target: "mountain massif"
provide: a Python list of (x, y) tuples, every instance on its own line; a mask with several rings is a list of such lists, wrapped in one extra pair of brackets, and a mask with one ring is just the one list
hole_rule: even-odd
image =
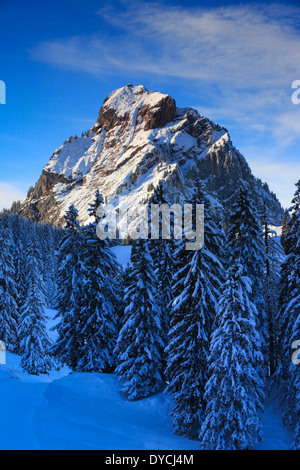
[(158, 92), (149, 91), (142, 85), (134, 86), (130, 84), (111, 93), (104, 101), (95, 125), (80, 137), (70, 137), (54, 153), (45, 167), (35, 186), (28, 194), (21, 207), (21, 214), (26, 217), (56, 225), (63, 223), (63, 218), (70, 204), (74, 204), (79, 212), (79, 219), (83, 224), (87, 222), (88, 214), (87, 210), (98, 188), (104, 196), (106, 201), (117, 208), (122, 200), (135, 210), (138, 204), (148, 202), (160, 180), (164, 180), (167, 195), (170, 202), (183, 203), (190, 195), (197, 179), (203, 180), (211, 198), (213, 206), (217, 208), (224, 208), (226, 215), (235, 200), (241, 182), (248, 184), (255, 202), (259, 205), (263, 199), (279, 224), (283, 213), (282, 207), (276, 197), (262, 181), (254, 177), (245, 159), (233, 145), (227, 130), (202, 116), (193, 108), (178, 108), (174, 100), (168, 95)]

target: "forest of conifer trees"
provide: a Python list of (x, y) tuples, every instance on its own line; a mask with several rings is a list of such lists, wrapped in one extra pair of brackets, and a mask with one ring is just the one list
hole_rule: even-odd
[[(104, 201), (99, 190), (91, 197), (88, 225), (80, 226), (76, 208), (71, 205), (65, 216), (65, 227), (58, 228), (24, 219), (17, 214), (1, 213), (0, 218), (0, 339), (5, 342), (7, 350), (20, 355), (22, 369), (30, 374), (47, 374), (51, 369), (66, 366), (73, 372), (115, 373), (120, 379), (120, 393), (129, 400), (142, 399), (160, 391), (170, 395), (173, 403), (171, 413), (174, 433), (199, 441), (199, 448), (217, 450), (237, 450), (252, 449), (263, 437), (261, 418), (265, 397), (272, 389), (278, 395), (285, 425), (293, 432), (292, 449), (300, 449), (300, 367), (296, 349), (300, 343), (300, 184), (299, 180), (290, 211), (285, 215), (281, 238), (272, 230), (275, 224), (263, 201), (259, 207), (254, 206), (250, 188), (241, 185), (237, 199), (227, 220), (214, 213), (207, 193), (199, 181), (189, 204), (205, 204), (205, 241), (202, 250), (186, 251), (185, 240), (137, 240), (132, 242), (130, 265), (122, 268), (111, 248), (111, 240), (98, 240), (96, 229), (99, 218), (97, 209)], [(46, 307), (56, 309), (57, 340), (52, 344), (47, 333)], [(168, 203), (161, 182), (150, 203)]]

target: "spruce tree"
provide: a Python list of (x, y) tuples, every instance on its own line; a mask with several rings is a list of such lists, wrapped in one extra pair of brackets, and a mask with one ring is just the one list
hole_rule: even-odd
[[(171, 295), (173, 275), (174, 275), (174, 259), (175, 243), (173, 229), (173, 216), (171, 212), (170, 216), (171, 220), (164, 218), (163, 213), (159, 213), (159, 226), (158, 233), (154, 235), (151, 232), (151, 222), (149, 219), (149, 234), (153, 239), (150, 239), (149, 244), (150, 253), (154, 263), (155, 271), (157, 278), (157, 298), (161, 305), (162, 313), (162, 321), (163, 333), (165, 345), (167, 344), (167, 337), (170, 326), (170, 313), (172, 296)], [(165, 195), (165, 187), (163, 181), (160, 181), (153, 194), (149, 203), (148, 210), (150, 214), (152, 205), (157, 205), (161, 207), (164, 205), (171, 206), (170, 202)], [(170, 223), (170, 239), (162, 239), (162, 224), (166, 224)], [(154, 239), (155, 235), (158, 239)]]
[(250, 301), (251, 291), (251, 281), (244, 274), (242, 265), (235, 261), (233, 265), (229, 270), (222, 294), (219, 301), (219, 310), (215, 330), (212, 334), (209, 359), (209, 379), (206, 385), (205, 392), (206, 409), (204, 421), (199, 436), (203, 448), (213, 450), (240, 450), (251, 449), (256, 443), (262, 439), (262, 433), (259, 412), (262, 408), (263, 394), (263, 383), (259, 375), (258, 370), (263, 359), (260, 348), (260, 342), (256, 327), (257, 317), (256, 306)]
[(299, 371), (300, 361), (300, 295), (299, 294), (292, 302), (293, 313), (296, 313), (297, 319), (293, 328), (291, 343), (293, 353), (291, 358), (290, 371), (290, 377), (291, 381), (287, 396), (288, 410), (286, 407), (285, 416), (286, 420), (293, 426), (293, 439), (291, 445), (291, 450), (300, 450), (300, 373)]
[(172, 292), (173, 297), (171, 313), (171, 327), (169, 335), (169, 343), (166, 349), (167, 359), (166, 377), (169, 382), (166, 391), (171, 394), (174, 404), (171, 414), (173, 419), (173, 428), (175, 433), (193, 438), (198, 436), (204, 409), (204, 390), (207, 379), (207, 364), (209, 349), (209, 340), (217, 311), (217, 303), (224, 274), (221, 262), (216, 255), (221, 248), (222, 240), (217, 226), (209, 214), (211, 209), (208, 199), (199, 182), (191, 202), (205, 205), (205, 243), (202, 250), (186, 251), (185, 239), (178, 243), (178, 249), (175, 254), (177, 266)]
[(116, 275), (120, 269), (116, 259), (110, 249), (108, 245), (107, 241), (99, 240), (96, 234), (96, 224), (98, 220), (97, 209), (103, 201), (103, 199), (98, 190), (95, 195), (95, 199), (88, 209), (92, 220), (90, 225), (86, 226), (83, 230), (83, 245), (82, 260), (85, 268), (85, 272), (83, 282), (85, 287), (80, 320), (80, 336), (82, 337), (81, 356), (78, 366), (78, 370), (86, 371), (111, 372), (114, 367), (114, 362), (113, 351), (116, 344), (117, 334), (117, 322), (116, 311), (120, 305), (119, 290), (116, 279)]
[(281, 239), (281, 243), (283, 247), (284, 251), (286, 251), (285, 243), (286, 237), (288, 233), (289, 229), (289, 227), (288, 223), (290, 218), (289, 211), (287, 210), (285, 210), (283, 219), (282, 228)]
[(146, 397), (158, 391), (163, 385), (162, 351), (164, 346), (162, 336), (161, 311), (156, 299), (156, 284), (157, 280), (154, 270), (153, 262), (148, 247), (148, 241), (139, 239), (134, 243), (135, 247), (131, 257), (132, 268), (130, 284), (126, 290), (124, 298), (125, 308), (125, 321), (119, 335), (115, 351), (117, 363), (116, 373), (122, 380), (123, 384), (121, 390), (128, 399), (132, 400)]
[(294, 365), (291, 360), (293, 341), (300, 339), (297, 335), (299, 331), (300, 297), (300, 180), (296, 185), (296, 191), (292, 202), (292, 206), (290, 210), (291, 216), (288, 222), (288, 230), (285, 241), (286, 257), (282, 265), (281, 276), (280, 308), (278, 318), (280, 334), (279, 339), (279, 364), (276, 375), (280, 389), (285, 422), (294, 427), (298, 416), (298, 406), (297, 401), (298, 391), (297, 389), (299, 368)]
[(253, 284), (252, 293), (252, 299), (257, 308), (262, 321), (264, 317), (264, 304), (262, 284), (264, 265), (264, 256), (263, 233), (257, 210), (254, 205), (251, 199), (251, 194), (246, 186), (242, 186), (239, 192), (239, 196), (237, 201), (233, 206), (232, 214), (230, 218), (227, 236), (227, 247), (229, 254), (229, 264), (231, 264), (236, 260), (240, 260), (244, 267), (246, 275), (250, 278)]
[(65, 232), (59, 247), (58, 258), (59, 269), (57, 279), (58, 286), (57, 303), (58, 312), (55, 318), (60, 320), (54, 328), (58, 333), (58, 337), (56, 342), (52, 348), (52, 353), (63, 363), (69, 366), (73, 371), (77, 370), (81, 355), (82, 339), (80, 336), (80, 322), (82, 302), (84, 295), (84, 289), (83, 280), (85, 272), (85, 268), (82, 259), (82, 241), (81, 230), (77, 219), (78, 215), (76, 208), (72, 204), (65, 216), (66, 221)]
[(263, 233), (257, 210), (253, 203), (249, 189), (245, 184), (239, 188), (239, 194), (237, 202), (233, 206), (233, 210), (230, 219), (227, 234), (227, 250), (229, 257), (229, 267), (237, 260), (243, 265), (245, 271), (245, 275), (249, 277), (252, 283), (252, 288), (251, 299), (256, 307), (258, 313), (257, 324), (263, 347), (263, 353), (265, 358), (265, 362), (262, 373), (266, 376), (268, 368), (268, 326), (265, 309), (265, 304), (263, 286), (263, 282), (265, 262), (264, 256)]
[(37, 231), (42, 252), (43, 270), (43, 275), (45, 283), (46, 301), (47, 307), (51, 308), (55, 308), (56, 288), (56, 270), (57, 270), (55, 249), (54, 240), (54, 232), (53, 228), (49, 225), (45, 224), (38, 224)]
[(277, 359), (278, 353), (277, 349), (278, 327), (276, 319), (276, 315), (278, 311), (279, 305), (280, 272), (281, 266), (284, 258), (284, 254), (282, 246), (278, 238), (276, 233), (272, 227), (275, 225), (273, 218), (265, 203), (264, 202), (262, 215), (264, 248), (264, 265), (263, 288), (265, 303), (265, 309), (268, 326), (268, 340), (269, 348), (268, 352), (269, 362), (269, 374), (273, 375), (277, 366)]
[(12, 232), (9, 225), (8, 216), (1, 216), (0, 219), (0, 339), (5, 342), (7, 350), (14, 352), (18, 350), (18, 344), (17, 325), (19, 314), (17, 303), (17, 295), (18, 287), (16, 283), (14, 272), (14, 249)]
[(26, 258), (27, 269), (29, 280), (26, 300), (22, 308), (19, 323), (19, 328), (21, 360), (21, 367), (27, 372), (34, 375), (44, 374), (48, 373), (52, 366), (52, 360), (49, 354), (50, 342), (46, 328), (45, 299), (42, 271), (41, 253), (38, 248), (38, 241), (36, 237), (32, 237)]

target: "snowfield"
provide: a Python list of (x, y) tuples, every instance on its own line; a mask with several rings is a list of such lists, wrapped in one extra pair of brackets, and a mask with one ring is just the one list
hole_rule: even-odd
[[(120, 450), (199, 450), (198, 442), (175, 436), (172, 432), (169, 414), (171, 402), (169, 397), (161, 393), (132, 403), (120, 395), (120, 383), (114, 375), (91, 373), (70, 373), (66, 367), (58, 371), (53, 371), (48, 375), (32, 376), (22, 371), (19, 364), (20, 358), (16, 354), (7, 353), (7, 365), (0, 365), (0, 393), (2, 398), (0, 402), (1, 429), (0, 450), (29, 449), (87, 450), (91, 449)], [(257, 449), (288, 450), (290, 443), (290, 436), (281, 424), (280, 417), (272, 402), (267, 402), (263, 420), (264, 426), (265, 440)], [(54, 310), (47, 310), (47, 314), (51, 317), (49, 325), (53, 325)]]
[(7, 365), (0, 365), (0, 391), (2, 399), (0, 403), (1, 425), (0, 449), (6, 450), (21, 449), (46, 449), (71, 450), (114, 449), (118, 450), (131, 449), (154, 449), (187, 450), (198, 449), (198, 443), (173, 435), (169, 415), (170, 399), (162, 393), (140, 401), (130, 402), (119, 394), (120, 383), (114, 375), (105, 374), (71, 373), (66, 368), (52, 373), (48, 376), (30, 376), (19, 369), (19, 356), (7, 353)]

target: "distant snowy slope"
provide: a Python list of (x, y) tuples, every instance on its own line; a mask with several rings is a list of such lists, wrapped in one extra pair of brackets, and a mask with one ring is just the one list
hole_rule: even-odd
[(131, 247), (130, 245), (125, 245), (127, 246), (116, 246), (112, 247), (112, 250), (117, 258), (118, 261), (120, 265), (124, 268), (126, 268), (129, 263), (130, 265)]

